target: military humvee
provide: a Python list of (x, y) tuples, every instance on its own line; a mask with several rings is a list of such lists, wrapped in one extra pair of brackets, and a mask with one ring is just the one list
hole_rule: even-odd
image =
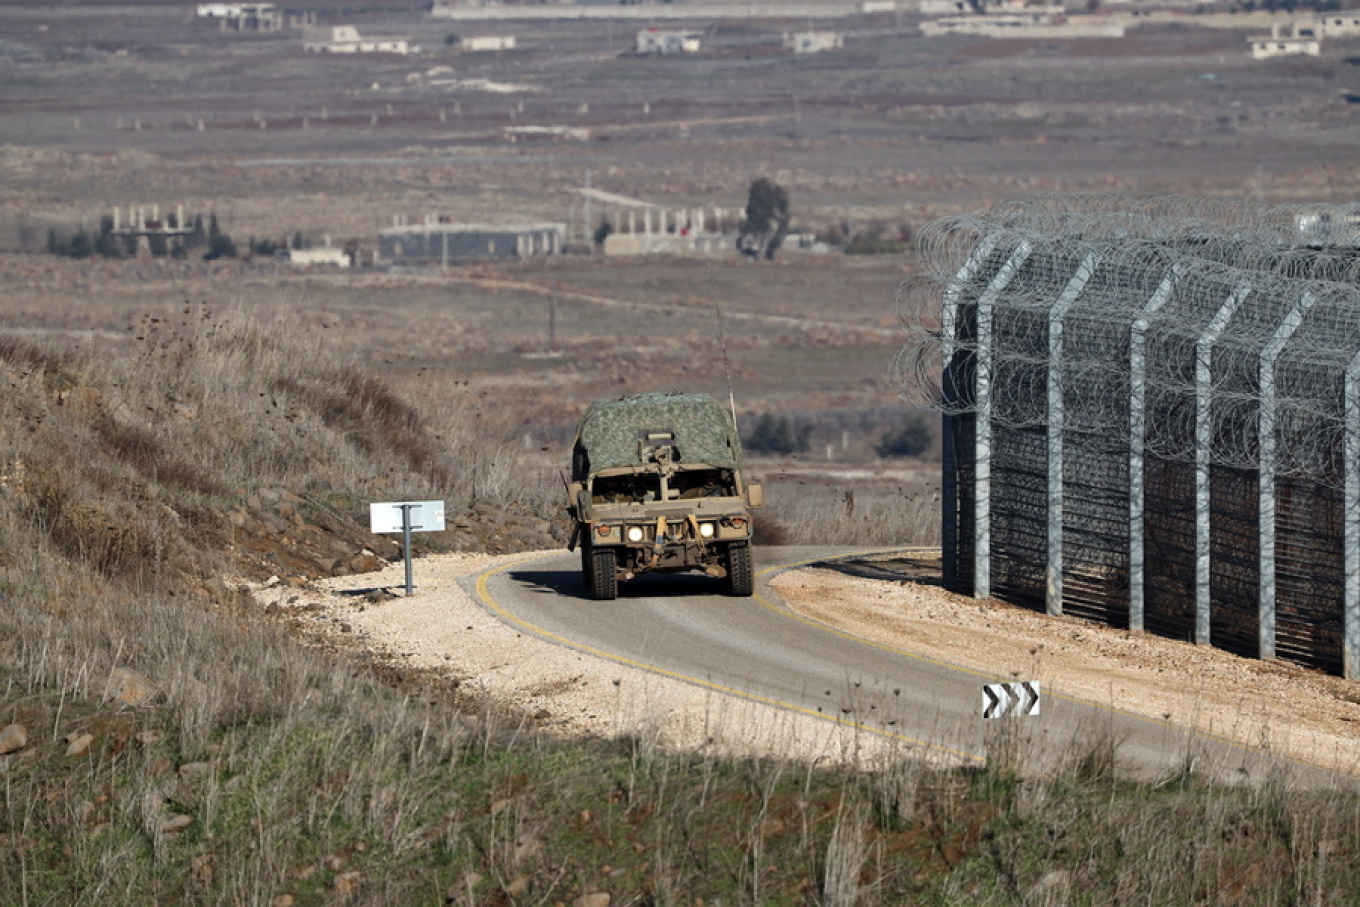
[(732, 416), (707, 395), (650, 393), (591, 403), (580, 421), (572, 451), (572, 474), (568, 489), (568, 512), (574, 523), (569, 549), (580, 548), (583, 577), (594, 599), (611, 600), (618, 596), (618, 583), (648, 572), (701, 571), (723, 580), (728, 594), (747, 597), (754, 592), (751, 509), (763, 504), (762, 486), (743, 477), (741, 444)]

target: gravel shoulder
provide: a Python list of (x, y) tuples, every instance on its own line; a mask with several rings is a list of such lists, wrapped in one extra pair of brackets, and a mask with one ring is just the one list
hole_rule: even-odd
[[(565, 736), (633, 736), (648, 744), (735, 754), (771, 754), (832, 765), (893, 756), (900, 747), (848, 726), (727, 695), (524, 635), (489, 612), (464, 588), (469, 579), (506, 563), (557, 552), (504, 556), (454, 553), (423, 558), (416, 563), (417, 594), (404, 597), (404, 565), (392, 563), (378, 572), (322, 579), (302, 589), (266, 584), (253, 587), (260, 604), (295, 621), (306, 636), (407, 678), (421, 676), (498, 719)], [(1354, 743), (1360, 732), (1360, 685), (1287, 664), (1245, 660), (1216, 650), (1095, 625), (1072, 618), (1052, 618), (992, 600), (979, 601), (950, 593), (926, 579), (869, 578), (826, 567), (805, 567), (778, 574), (770, 585), (792, 611), (836, 629), (920, 656), (1010, 679), (1040, 680), (1046, 695), (1072, 696), (1259, 747), (1315, 765), (1359, 774)]]

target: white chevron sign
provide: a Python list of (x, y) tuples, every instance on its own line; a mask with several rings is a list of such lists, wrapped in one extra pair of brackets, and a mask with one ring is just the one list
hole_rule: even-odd
[(1040, 684), (1036, 682), (1025, 682), (987, 684), (983, 686), (983, 700), (982, 717), (986, 719), (1003, 717), (1010, 713), (1019, 716), (1037, 716), (1040, 712)]

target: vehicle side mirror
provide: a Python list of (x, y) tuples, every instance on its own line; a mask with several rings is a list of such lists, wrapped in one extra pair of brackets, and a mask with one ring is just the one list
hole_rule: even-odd
[(749, 506), (754, 508), (763, 506), (764, 500), (763, 485), (758, 482), (754, 482), (746, 484), (746, 498)]

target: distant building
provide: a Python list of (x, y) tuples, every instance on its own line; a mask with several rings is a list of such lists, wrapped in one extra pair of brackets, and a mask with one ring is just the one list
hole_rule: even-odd
[(648, 28), (637, 32), (636, 49), (637, 54), (666, 55), (700, 52), (702, 33), (691, 31), (667, 30)]
[(1269, 37), (1254, 37), (1249, 39), (1253, 59), (1267, 59), (1281, 56), (1300, 55), (1320, 56), (1321, 50), (1321, 41), (1317, 27), (1311, 22), (1296, 21), (1288, 24), (1274, 23)]
[(301, 266), (332, 266), (342, 268), (349, 268), (352, 264), (351, 255), (342, 249), (326, 247), (314, 249), (290, 249), (280, 250), (276, 257), (291, 264)]
[(839, 32), (827, 31), (817, 31), (813, 32), (785, 33), (783, 37), (783, 45), (785, 50), (789, 50), (796, 54), (809, 54), (843, 47), (843, 37)]
[(548, 223), (500, 226), (428, 222), (418, 225), (398, 225), (379, 231), (379, 258), (387, 263), (428, 264), (443, 265), (485, 260), (511, 260), (560, 254), (566, 231), (565, 224)]
[(1060, 13), (1042, 11), (992, 15), (972, 15), (929, 19), (921, 22), (920, 27), (923, 34), (929, 36), (963, 34), (1002, 38), (1016, 37), (1035, 38), (1119, 37), (1125, 34), (1126, 27), (1124, 21), (1100, 16), (1078, 16), (1068, 17)]
[(223, 29), (233, 29), (243, 31), (272, 31), (282, 29), (284, 21), (283, 13), (272, 3), (238, 3), (216, 2), (200, 4), (196, 7), (196, 18), (219, 22)]
[(512, 35), (487, 35), (483, 36), (472, 36), (463, 38), (459, 43), (461, 49), (474, 52), (483, 51), (497, 51), (513, 49), (516, 47), (516, 38)]
[(310, 53), (335, 53), (339, 54), (376, 53), (410, 54), (417, 51), (405, 37), (364, 38), (353, 25), (333, 26), (309, 26), (304, 29), (304, 49)]
[(1314, 22), (1320, 36), (1330, 37), (1355, 36), (1360, 35), (1360, 16), (1352, 11), (1347, 12), (1317, 13)]
[(1330, 247), (1360, 248), (1360, 214), (1347, 214), (1330, 207), (1317, 211), (1304, 210), (1296, 218), (1296, 223), (1300, 236), (1307, 245)]

